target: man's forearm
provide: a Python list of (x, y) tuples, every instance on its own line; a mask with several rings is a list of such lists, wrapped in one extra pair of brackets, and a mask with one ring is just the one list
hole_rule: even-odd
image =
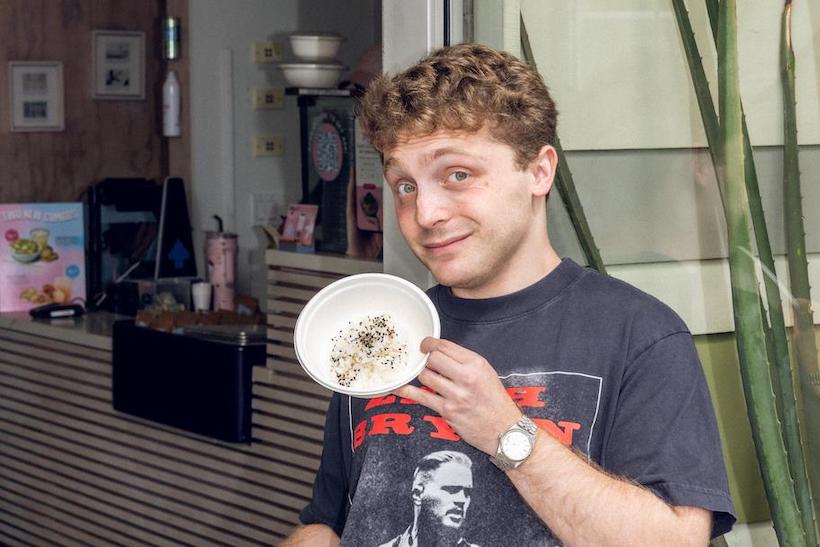
[(285, 547), (336, 547), (340, 545), (340, 540), (332, 528), (322, 524), (312, 524), (297, 528), (280, 546)]
[(566, 545), (649, 545), (704, 546), (708, 544), (711, 527), (711, 512), (698, 508), (673, 508), (649, 491), (608, 474), (590, 464), (543, 431), (539, 430), (534, 452), (528, 460), (518, 468), (508, 472), (508, 476), (522, 496), (557, 537)]

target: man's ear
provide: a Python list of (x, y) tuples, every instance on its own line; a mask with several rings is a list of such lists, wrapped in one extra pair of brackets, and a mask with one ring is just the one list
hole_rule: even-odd
[(539, 150), (538, 154), (531, 164), (530, 168), (533, 175), (533, 195), (540, 197), (548, 195), (552, 187), (558, 166), (558, 157), (556, 149), (550, 145), (545, 145)]
[(414, 505), (421, 506), (421, 500), (422, 494), (424, 490), (424, 486), (420, 484), (413, 486), (412, 497)]

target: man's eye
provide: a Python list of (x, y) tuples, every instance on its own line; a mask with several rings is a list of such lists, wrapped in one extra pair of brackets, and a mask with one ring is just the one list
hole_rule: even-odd
[(415, 185), (407, 182), (402, 182), (396, 185), (396, 190), (399, 195), (406, 195), (415, 192)]
[(462, 182), (466, 180), (470, 176), (468, 172), (462, 171), (455, 171), (451, 173), (447, 177), (448, 182)]

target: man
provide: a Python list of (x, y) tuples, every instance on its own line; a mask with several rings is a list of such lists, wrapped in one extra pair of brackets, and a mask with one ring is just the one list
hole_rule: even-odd
[(420, 460), (414, 472), (412, 485), (413, 521), (400, 535), (379, 547), (412, 547), (420, 545), (438, 545), (445, 546), (474, 547), (463, 539), (461, 532), (467, 513), (473, 488), (472, 462), (465, 454), (454, 451), (439, 451), (428, 455)]
[(482, 545), (707, 545), (709, 538), (728, 531), (734, 521), (713, 410), (692, 337), (680, 319), (662, 303), (628, 285), (558, 257), (546, 235), (546, 201), (557, 167), (555, 106), (540, 76), (512, 55), (469, 43), (439, 50), (402, 73), (374, 80), (362, 101), (361, 118), (365, 133), (384, 158), (385, 179), (394, 196), (398, 224), (410, 247), (440, 283), (429, 291), (442, 321), (442, 339), (425, 339), (420, 347), (430, 358), (418, 381), (386, 397), (367, 401), (334, 395), (328, 413), (323, 455), (311, 502), (301, 514), (304, 525), (292, 537), (290, 545), (364, 545), (403, 520), (393, 489), (409, 463), (434, 450), (458, 450), (471, 457), (476, 484), (471, 504), (470, 539)]

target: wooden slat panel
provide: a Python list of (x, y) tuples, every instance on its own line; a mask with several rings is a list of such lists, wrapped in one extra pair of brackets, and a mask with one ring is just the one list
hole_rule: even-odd
[(375, 260), (357, 259), (335, 255), (297, 253), (275, 250), (266, 250), (266, 263), (275, 267), (291, 268), (309, 270), (313, 272), (328, 272), (343, 275), (371, 272), (380, 272), (384, 270), (381, 262)]
[(323, 417), (328, 405), (330, 396), (329, 392), (320, 396), (307, 395), (292, 391), (282, 389), (270, 388), (261, 385), (256, 388), (255, 393), (266, 400), (276, 403), (281, 403), (287, 407), (294, 405), (304, 408), (317, 410), (319, 415)]
[[(306, 376), (302, 374), (292, 374), (288, 371), (275, 375), (275, 381), (272, 377), (270, 382), (265, 382), (269, 385), (273, 385), (274, 380), (277, 388), (288, 391), (294, 391), (306, 394), (312, 394), (327, 399), (331, 398), (332, 392)], [(263, 392), (258, 391), (256, 386), (254, 386), (253, 396), (264, 397)]]
[[(56, 531), (64, 538), (72, 538), (86, 545), (110, 545), (113, 541), (124, 545), (133, 543), (137, 540), (160, 542), (170, 542), (169, 538), (164, 538), (152, 534), (141, 538), (124, 535), (114, 528), (102, 526), (83, 517), (95, 518), (94, 514), (85, 513), (71, 500), (65, 500), (54, 495), (54, 490), (60, 486), (40, 480), (30, 475), (19, 475), (14, 478), (25, 481), (24, 485), (4, 477), (0, 468), (0, 488), (11, 512), (19, 516), (35, 518), (38, 525)], [(0, 461), (8, 462), (9, 460), (0, 456)], [(93, 537), (82, 530), (94, 533)], [(82, 525), (82, 529), (75, 528)], [(114, 522), (114, 527), (119, 523)], [(110, 523), (110, 519), (104, 519)]]
[(8, 534), (12, 531), (19, 534), (19, 531), (2, 521), (2, 515), (0, 515), (0, 545), (12, 545), (22, 547), (32, 545), (34, 544), (23, 542), (23, 540), (16, 536), (14, 537)]
[(110, 374), (111, 368), (110, 353), (105, 361), (92, 359), (81, 356), (65, 354), (61, 354), (53, 350), (26, 344), (26, 342), (14, 341), (5, 339), (1, 341), (4, 353), (10, 352), (33, 359), (66, 365), (93, 373), (106, 374)]
[[(0, 520), (0, 530), (4, 529), (10, 532), (14, 532), (23, 544), (38, 546), (56, 545), (77, 546), (83, 545), (75, 541), (69, 541), (64, 537), (53, 531), (43, 527), (35, 520), (37, 516), (25, 513), (27, 518), (21, 518), (11, 512), (18, 513), (23, 512), (11, 506), (9, 513), (3, 516), (2, 520), (7, 522), (9, 526), (4, 526)], [(14, 542), (9, 545), (17, 545), (20, 543)]]
[[(252, 401), (253, 410), (256, 411), (287, 418), (292, 418), (294, 422), (300, 422), (323, 427), (325, 418), (326, 406), (324, 412), (319, 405), (309, 410), (298, 408), (288, 408), (282, 404), (256, 399)], [(294, 424), (298, 426), (303, 424)]]
[(268, 286), (267, 294), (269, 298), (300, 301), (305, 303), (313, 297), (317, 293), (313, 290), (309, 290), (299, 289), (282, 285), (272, 284)]
[(36, 386), (32, 386), (32, 383), (68, 391), (101, 401), (111, 401), (111, 390), (74, 381), (61, 377), (44, 374), (40, 371), (30, 369), (7, 363), (0, 360), (0, 383), (5, 383), (12, 386), (18, 386), (24, 389), (40, 389)]
[(62, 377), (70, 376), (73, 381), (109, 389), (111, 388), (111, 381), (110, 376), (107, 376), (75, 370), (73, 371), (61, 365), (42, 361), (38, 363), (34, 360), (12, 353), (3, 352), (0, 356), (0, 361), (12, 366), (24, 367), (30, 370), (42, 371), (51, 375)]
[(280, 448), (298, 450), (302, 452), (316, 457), (320, 457), (322, 452), (322, 447), (314, 441), (307, 441), (295, 436), (284, 435), (280, 432), (273, 431), (258, 427), (254, 429), (254, 435), (257, 439), (268, 442)]
[[(127, 487), (132, 498), (179, 515), (187, 520), (192, 529), (199, 525), (214, 539), (221, 541), (238, 541), (242, 537), (247, 538), (241, 542), (250, 545), (254, 540), (269, 544), (273, 539), (268, 531), (244, 523), (248, 518), (245, 512), (234, 509), (229, 505), (196, 494), (196, 482), (183, 480), (168, 473), (142, 465), (137, 462), (106, 453), (97, 453), (91, 448), (81, 449), (54, 437), (32, 432), (24, 432), (0, 419), (0, 429), (7, 433), (7, 443), (0, 447), (0, 453), (19, 451), (29, 452), (29, 459), (45, 446), (56, 449), (55, 454), (59, 454), (59, 461), (49, 460), (49, 468), (69, 466), (76, 471), (63, 470), (75, 474), (77, 470), (89, 467), (88, 460), (98, 462), (90, 467), (99, 477), (91, 480), (112, 486), (116, 484)], [(275, 527), (275, 519), (269, 518), (264, 520), (266, 526)], [(231, 530), (237, 537), (221, 533), (219, 529)], [(200, 485), (205, 495), (211, 492)], [(169, 478), (177, 483), (167, 482)]]
[(287, 344), (293, 345), (293, 330), (283, 330), (272, 328), (267, 328), (267, 337), (269, 340), (273, 340)]
[(60, 355), (65, 355), (70, 358), (75, 356), (101, 362), (110, 362), (110, 350), (100, 349), (81, 344), (73, 343), (65, 341), (33, 334), (0, 327), (0, 336), (3, 340), (18, 341), (30, 346), (43, 348), (50, 351), (56, 355), (58, 360)]
[[(264, 427), (281, 432), (287, 432), (291, 429), (292, 421), (281, 418), (255, 413), (253, 421), (254, 425), (260, 428)], [(323, 427), (306, 425), (299, 428), (299, 434), (302, 436), (320, 443), (323, 441)], [(308, 477), (308, 482), (312, 481), (313, 477)]]
[(304, 307), (305, 303), (295, 303), (269, 298), (267, 304), (268, 313), (280, 313), (285, 312), (297, 315), (301, 312)]
[(269, 368), (261, 366), (255, 366), (252, 370), (252, 381), (255, 383), (272, 384), (274, 379), (274, 371)]
[[(47, 411), (12, 400), (0, 402), (0, 407), (27, 414), (18, 418), (15, 423), (23, 426), (40, 427), (45, 431), (54, 430), (59, 437), (65, 431), (77, 431), (71, 434), (71, 440), (84, 443), (97, 449), (118, 452), (124, 449), (144, 463), (167, 469), (184, 476), (230, 489), (236, 487), (236, 479), (253, 482), (245, 487), (247, 493), (264, 498), (267, 493), (264, 487), (271, 487), (281, 482), (274, 474), (279, 474), (286, 484), (291, 480), (309, 482), (313, 478), (295, 471), (279, 462), (266, 461), (260, 471), (207, 457), (148, 439), (136, 439), (132, 436), (82, 420), (68, 416), (52, 415)], [(271, 509), (254, 501), (247, 502), (242, 498), (235, 500), (229, 495), (224, 501), (247, 507), (255, 511), (265, 512)]]
[(269, 356), (266, 365), (273, 370), (276, 378), (277, 378), (279, 374), (288, 374), (309, 379), (310, 379), (304, 371), (298, 362), (292, 362)]
[(295, 328), (296, 321), (296, 317), (292, 317), (281, 315), (274, 313), (269, 313), (267, 316), (267, 322), (269, 326), (273, 328), (277, 328), (281, 327), (288, 328), (292, 330)]
[(299, 286), (312, 288), (317, 291), (337, 280), (341, 276), (334, 274), (314, 274), (310, 272), (297, 272), (284, 270), (270, 269), (268, 274), (269, 283), (276, 284), (289, 284)]
[(308, 300), (319, 290), (336, 280), (347, 275), (382, 270), (381, 263), (320, 255), (302, 255), (277, 251), (267, 251), (266, 260), (269, 265), (268, 280), (268, 339), (272, 342), (267, 345), (268, 358), (266, 364), (272, 374), (253, 386), (253, 409), (254, 438), (258, 443), (257, 450), (279, 457), (279, 451), (299, 450), (314, 456), (310, 469), (317, 469), (321, 452), (325, 415), (331, 392), (320, 386), (307, 376), (298, 363), (293, 346), (293, 328), (302, 307), (289, 301)]
[(271, 355), (288, 358), (297, 361), (297, 357), (295, 351), (292, 346), (287, 346), (282, 344), (270, 343), (267, 346), (267, 353)]
[[(105, 509), (106, 504), (122, 507), (125, 512), (112, 514), (116, 517), (126, 516), (130, 525), (145, 528), (150, 526), (153, 531), (193, 544), (200, 544), (204, 537), (191, 535), (187, 532), (209, 534), (208, 529), (204, 525), (200, 526), (183, 519), (177, 519), (158, 526), (152, 524), (151, 518), (164, 521), (163, 516), (168, 508), (156, 508), (150, 505), (140, 503), (142, 499), (120, 493), (109, 488), (110, 484), (93, 473), (95, 468), (76, 470), (72, 471), (70, 467), (58, 468), (48, 464), (48, 460), (36, 454), (28, 456), (25, 461), (14, 459), (0, 453), (0, 462), (14, 473), (9, 476), (16, 482), (42, 490), (50, 497), (57, 497), (69, 502), (71, 507), (79, 506), (93, 510)], [(270, 517), (279, 520), (289, 519), (293, 510), (277, 506), (276, 512)], [(296, 509), (304, 505), (302, 498), (292, 497), (284, 500)], [(8, 450), (9, 453), (27, 454), (23, 451), (12, 445)], [(143, 537), (143, 532), (139, 530), (123, 531)], [(49, 465), (48, 471), (31, 464), (40, 464)], [(55, 471), (68, 470), (69, 475), (61, 475)], [(68, 510), (81, 518), (85, 513), (79, 514)], [(115, 520), (112, 528), (118, 527)], [(58, 507), (62, 506), (64, 502), (59, 502)], [(120, 484), (114, 488), (122, 489)], [(93, 511), (90, 518), (95, 519)], [(0, 478), (4, 470), (0, 469)]]
[[(38, 386), (36, 392), (32, 392), (26, 384), (12, 378), (0, 376), (0, 383), (11, 387), (7, 392), (9, 398), (27, 405), (32, 413), (41, 408), (80, 420), (84, 424), (81, 428), (96, 424), (104, 428), (108, 435), (122, 435), (125, 441), (140, 446), (157, 447), (156, 451), (163, 451), (183, 461), (196, 461), (217, 471), (230, 468), (228, 464), (232, 463), (243, 467), (258, 469), (264, 473), (271, 471), (271, 465), (276, 463), (254, 453), (252, 446), (225, 443), (224, 445), (214, 441), (203, 442), (192, 436), (181, 435), (179, 431), (123, 414), (113, 414), (110, 403), (90, 400), (44, 385)], [(280, 461), (288, 462), (287, 458)]]
[[(100, 524), (145, 543), (160, 544), (172, 542), (171, 538), (197, 545), (203, 543), (215, 545), (208, 535), (210, 530), (195, 521), (190, 521), (151, 503), (144, 503), (139, 497), (142, 492), (124, 489), (121, 484), (105, 480), (83, 469), (76, 469), (11, 446), (0, 447), (0, 460), (11, 469), (27, 476), (26, 482), (30, 482), (35, 488), (41, 481), (49, 494), (62, 500), (60, 504), (66, 513), (86, 520), (91, 519)], [(125, 490), (125, 495), (117, 492)]]

